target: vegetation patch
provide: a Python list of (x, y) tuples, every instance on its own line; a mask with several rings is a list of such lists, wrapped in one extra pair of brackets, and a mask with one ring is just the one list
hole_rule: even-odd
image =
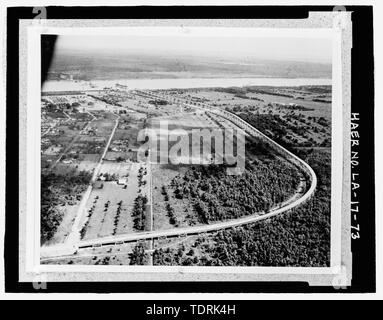
[(186, 198), (192, 203), (200, 223), (207, 224), (211, 222), (239, 218), (239, 217), (263, 212), (264, 213), (269, 212), (272, 208), (285, 201), (295, 193), (299, 184), (299, 173), (298, 169), (282, 160), (278, 158), (271, 160), (269, 159), (249, 161), (246, 164), (246, 171), (241, 175), (235, 176), (227, 175), (225, 166), (216, 165), (192, 167), (188, 170), (182, 178), (178, 177), (174, 178), (171, 184), (175, 198), (181, 199)]
[(229, 230), (219, 231), (208, 237), (200, 237), (190, 245), (182, 245), (177, 248), (158, 249), (154, 251), (153, 261), (154, 265), (187, 265), (210, 266), (282, 266), (309, 267), (328, 267), (330, 263), (330, 214), (331, 204), (330, 200), (331, 190), (330, 167), (331, 161), (329, 153), (320, 151), (314, 151), (306, 153), (301, 152), (300, 156), (304, 158), (311, 165), (318, 177), (318, 185), (314, 196), (304, 204), (283, 215), (267, 220)]
[(138, 231), (142, 231), (145, 229), (146, 211), (146, 205), (148, 201), (147, 197), (146, 196), (138, 195), (135, 200), (134, 202), (134, 206), (132, 211), (132, 215), (134, 224), (134, 228)]
[(82, 171), (78, 173), (72, 171), (64, 175), (53, 173), (42, 173), (41, 178), (41, 243), (43, 244), (52, 238), (61, 222), (63, 218), (64, 214), (63, 210), (59, 210), (59, 206), (63, 207), (67, 205), (73, 205), (81, 199), (81, 195), (87, 187), (91, 179), (91, 173), (86, 171)]

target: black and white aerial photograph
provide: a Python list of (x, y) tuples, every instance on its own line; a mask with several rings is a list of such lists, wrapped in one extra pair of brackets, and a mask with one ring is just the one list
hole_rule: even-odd
[(205, 266), (320, 267), (330, 267), (331, 204), (332, 88), (332, 37), (295, 36), (231, 36), (211, 29), (207, 34), (198, 30), (182, 35), (41, 35), (41, 46), (43, 71), (41, 97), (41, 264), (70, 265)]

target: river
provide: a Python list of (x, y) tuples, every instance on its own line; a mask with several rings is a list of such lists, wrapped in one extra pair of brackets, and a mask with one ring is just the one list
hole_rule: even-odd
[(243, 86), (291, 86), (314, 85), (331, 85), (332, 81), (331, 79), (308, 78), (180, 78), (176, 79), (130, 79), (108, 80), (83, 81), (65, 80), (50, 80), (45, 82), (42, 89), (43, 92), (69, 91), (90, 90), (102, 89), (106, 87), (115, 87), (116, 84), (125, 85), (129, 89), (146, 89), (199, 88), (201, 88)]

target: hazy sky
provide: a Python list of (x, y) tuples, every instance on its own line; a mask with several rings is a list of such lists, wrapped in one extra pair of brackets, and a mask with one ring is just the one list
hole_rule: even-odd
[(215, 56), (223, 58), (228, 57), (271, 59), (272, 60), (289, 60), (319, 62), (331, 63), (332, 49), (332, 41), (328, 38), (324, 38), (270, 37), (193, 37), (171, 36), (95, 36), (73, 36), (65, 35), (59, 37), (56, 46), (57, 50), (79, 50), (92, 52), (101, 51), (124, 53), (138, 53), (176, 55), (180, 55)]

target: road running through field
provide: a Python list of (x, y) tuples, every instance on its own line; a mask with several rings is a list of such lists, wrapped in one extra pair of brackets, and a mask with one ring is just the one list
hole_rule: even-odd
[(119, 123), (119, 117), (117, 114), (117, 118), (115, 121), (115, 125), (111, 133), (108, 141), (106, 145), (103, 153), (94, 171), (88, 187), (82, 198), (70, 233), (66, 239), (65, 244), (69, 246), (73, 246), (76, 242), (77, 244), (81, 239), (80, 232), (82, 228), (81, 221), (83, 217), (83, 213), (85, 212), (87, 202), (92, 191), (93, 185), (97, 178), (102, 164), (108, 150), (111, 142)]

